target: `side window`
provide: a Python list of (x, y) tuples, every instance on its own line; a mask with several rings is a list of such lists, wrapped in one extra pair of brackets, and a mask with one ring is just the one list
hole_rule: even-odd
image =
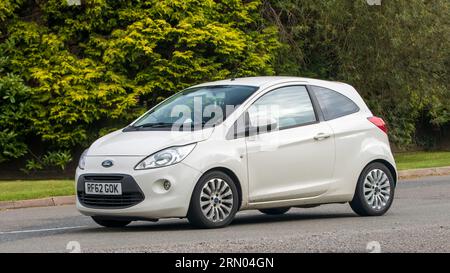
[(317, 121), (313, 106), (306, 87), (302, 86), (290, 86), (288, 87), (283, 87), (269, 92), (261, 97), (252, 105), (248, 111), (251, 123), (253, 124), (255, 120), (263, 118), (267, 119), (268, 118), (275, 120), (278, 125), (278, 129), (283, 129), (308, 124)]
[(335, 91), (322, 87), (312, 86), (312, 88), (320, 106), (325, 119), (325, 120), (329, 120), (333, 119), (354, 113), (359, 111), (359, 107), (349, 98)]

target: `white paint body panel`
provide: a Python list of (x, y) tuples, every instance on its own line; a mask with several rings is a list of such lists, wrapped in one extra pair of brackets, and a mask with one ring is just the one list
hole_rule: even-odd
[[(228, 117), (224, 122), (212, 129), (189, 132), (156, 131), (134, 132), (116, 131), (94, 142), (87, 153), (85, 170), (77, 169), (76, 182), (81, 174), (97, 173), (119, 173), (131, 175), (145, 194), (145, 200), (137, 205), (124, 209), (96, 209), (88, 208), (77, 202), (77, 207), (83, 214), (93, 216), (99, 215), (153, 218), (186, 217), (192, 192), (201, 175), (214, 168), (226, 169), (234, 174), (241, 192), (241, 210), (291, 206), (297, 206), (351, 201), (359, 175), (366, 165), (375, 160), (384, 160), (395, 168), (395, 163), (390, 149), (387, 135), (367, 120), (372, 114), (354, 88), (346, 84), (312, 79), (288, 77), (253, 77), (207, 83), (197, 86), (220, 85), (243, 85), (256, 86), (260, 88)], [(308, 85), (319, 86), (334, 90), (348, 97), (360, 107), (359, 112), (332, 120), (283, 130), (277, 132), (280, 142), (278, 149), (259, 152), (255, 147), (262, 143), (267, 143), (271, 138), (271, 132), (252, 137), (227, 139), (226, 135), (235, 122), (255, 100), (273, 89), (288, 85)], [(198, 143), (193, 151), (180, 163), (166, 167), (148, 170), (134, 170), (134, 166), (145, 157), (167, 147), (194, 143)], [(157, 182), (165, 178), (173, 184), (169, 191), (162, 190)], [(319, 133), (331, 134), (329, 138), (321, 141), (316, 141), (312, 138)], [(101, 163), (105, 160), (113, 160), (115, 164), (110, 168), (102, 168)]]
[[(312, 138), (319, 133), (323, 133), (332, 134), (331, 130), (327, 123), (318, 123), (279, 131), (271, 132), (247, 138), (247, 149), (249, 180), (249, 201), (253, 203), (298, 198), (306, 198), (320, 195), (326, 192), (333, 180), (333, 169), (335, 157), (334, 138), (329, 138), (322, 141), (317, 141)], [(266, 147), (273, 139), (277, 139), (275, 148)], [(264, 147), (261, 151), (260, 147)]]

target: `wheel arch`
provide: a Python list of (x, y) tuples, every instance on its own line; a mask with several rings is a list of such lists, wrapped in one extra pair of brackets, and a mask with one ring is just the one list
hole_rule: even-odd
[(396, 168), (388, 161), (383, 159), (376, 159), (374, 160), (373, 160), (364, 166), (363, 170), (370, 164), (377, 162), (382, 164), (386, 166), (390, 171), (394, 179), (394, 184), (396, 187), (397, 183), (398, 176)]

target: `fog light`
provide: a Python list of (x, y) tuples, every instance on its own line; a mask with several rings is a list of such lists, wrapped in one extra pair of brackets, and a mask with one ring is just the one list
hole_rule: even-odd
[(166, 191), (170, 189), (171, 185), (171, 183), (170, 182), (166, 180), (165, 182), (164, 180), (163, 186)]

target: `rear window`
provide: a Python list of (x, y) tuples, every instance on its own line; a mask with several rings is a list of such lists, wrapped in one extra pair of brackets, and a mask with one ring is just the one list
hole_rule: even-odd
[(325, 120), (329, 120), (337, 118), (351, 114), (359, 111), (359, 107), (349, 98), (335, 91), (322, 87), (312, 86), (312, 89), (317, 99), (323, 114)]

